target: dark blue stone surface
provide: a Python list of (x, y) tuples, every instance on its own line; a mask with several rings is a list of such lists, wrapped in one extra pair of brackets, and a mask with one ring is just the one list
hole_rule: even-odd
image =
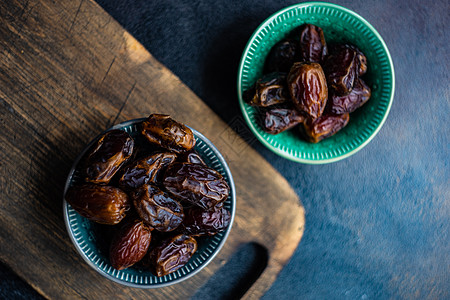
[[(357, 12), (374, 26), (385, 40), (394, 62), (396, 77), (396, 89), (394, 101), (388, 119), (378, 134), (363, 150), (340, 162), (317, 166), (297, 164), (277, 156), (256, 141), (251, 144), (287, 179), (298, 194), (306, 210), (306, 229), (302, 240), (294, 255), (264, 298), (275, 299), (450, 299), (450, 175), (449, 168), (450, 146), (450, 90), (449, 86), (450, 44), (448, 29), (450, 22), (448, 1), (442, 0), (430, 1), (384, 0), (380, 1), (338, 1), (334, 2)], [(230, 122), (241, 115), (236, 96), (236, 78), (240, 57), (247, 41), (258, 25), (274, 12), (298, 1), (197, 1), (98, 0), (98, 3), (131, 33), (160, 61), (176, 74), (226, 122)], [(225, 295), (240, 295), (234, 288), (240, 281), (235, 280), (247, 274), (241, 269), (257, 270), (258, 248), (245, 247), (223, 270), (193, 298), (206, 300), (220, 290)], [(21, 292), (22, 288), (11, 288), (0, 283), (0, 298), (7, 298)]]

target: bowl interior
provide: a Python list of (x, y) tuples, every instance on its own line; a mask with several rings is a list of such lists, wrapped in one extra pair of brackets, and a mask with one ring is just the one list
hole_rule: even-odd
[[(167, 286), (184, 280), (198, 272), (210, 262), (224, 244), (233, 223), (235, 212), (235, 190), (232, 176), (224, 159), (212, 143), (196, 130), (192, 129), (196, 139), (195, 149), (204, 160), (207, 165), (215, 169), (225, 178), (231, 189), (229, 197), (224, 203), (224, 208), (230, 211), (232, 219), (227, 229), (211, 237), (204, 237), (196, 238), (198, 245), (197, 251), (186, 265), (175, 272), (159, 278), (143, 268), (135, 266), (119, 271), (113, 268), (109, 262), (109, 241), (106, 237), (108, 230), (112, 226), (98, 224), (80, 216), (64, 199), (64, 212), (67, 229), (75, 247), (89, 265), (106, 277), (112, 280), (128, 286), (147, 288), (153, 288)], [(113, 128), (127, 131), (135, 140), (136, 146), (146, 142), (140, 133), (140, 123), (145, 119), (137, 119), (114, 126)], [(93, 143), (99, 138), (97, 137), (88, 145), (75, 162), (67, 180), (65, 191), (72, 185), (81, 181), (77, 167), (80, 160)]]
[[(354, 153), (360, 149), (372, 139), (381, 127), (390, 109), (394, 91), (394, 75), (393, 66), (389, 52), (382, 38), (370, 24), (357, 14), (345, 8), (329, 3), (312, 2), (295, 5), (282, 10), (267, 19), (255, 32), (249, 41), (242, 57), (238, 77), (238, 94), (240, 105), (247, 123), (258, 139), (270, 149), (282, 156), (295, 161), (306, 163), (325, 163), (340, 160)], [(350, 43), (361, 49), (368, 59), (368, 72), (362, 77), (372, 90), (371, 99), (362, 107), (350, 115), (350, 120), (347, 126), (335, 135), (316, 144), (310, 143), (301, 139), (296, 128), (274, 135), (266, 133), (261, 126), (261, 116), (258, 108), (252, 107), (244, 102), (242, 95), (245, 90), (249, 89), (262, 74), (265, 60), (271, 48), (279, 41), (285, 37), (295, 28), (305, 23), (310, 23), (323, 28), (327, 44), (338, 43)]]

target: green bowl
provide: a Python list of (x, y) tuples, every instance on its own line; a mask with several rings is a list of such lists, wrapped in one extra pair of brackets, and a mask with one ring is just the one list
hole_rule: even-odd
[[(102, 234), (101, 227), (109, 225), (100, 225), (85, 218), (78, 214), (64, 198), (63, 203), (63, 210), (66, 226), (70, 237), (76, 249), (88, 265), (105, 277), (122, 285), (139, 288), (156, 288), (168, 286), (183, 281), (199, 272), (215, 257), (223, 246), (229, 234), (235, 216), (236, 196), (234, 183), (231, 172), (224, 158), (214, 145), (204, 136), (192, 128), (196, 141), (195, 149), (204, 160), (206, 164), (219, 172), (225, 179), (230, 187), (230, 195), (224, 203), (224, 208), (230, 211), (231, 217), (230, 224), (225, 231), (220, 232), (213, 236), (201, 237), (197, 238), (198, 248), (196, 252), (186, 265), (172, 273), (158, 278), (148, 270), (134, 266), (120, 271), (113, 268), (109, 260), (109, 246)], [(103, 132), (88, 144), (75, 161), (66, 181), (64, 196), (70, 186), (83, 182), (80, 167), (80, 161), (90, 147), (99, 139)], [(140, 134), (141, 130), (140, 125), (146, 118), (142, 118), (125, 122), (114, 126), (107, 130), (118, 129), (126, 131), (134, 138), (137, 144), (146, 144), (145, 138)]]
[[(394, 70), (392, 60), (388, 50), (382, 38), (372, 26), (364, 19), (353, 11), (334, 4), (319, 2), (307, 2), (288, 7), (274, 14), (260, 25), (249, 40), (241, 59), (238, 76), (238, 98), (245, 119), (251, 130), (262, 143), (278, 155), (297, 162), (312, 164), (321, 164), (333, 162), (346, 158), (360, 150), (371, 141), (380, 129), (387, 117), (392, 103), (395, 86)], [(260, 125), (261, 116), (258, 109), (247, 104), (243, 99), (243, 92), (251, 87), (262, 74), (265, 60), (270, 50), (276, 43), (284, 38), (295, 28), (305, 23), (310, 23), (318, 26), (323, 29), (327, 43), (350, 43), (356, 46), (364, 52), (368, 61), (368, 72), (362, 77), (372, 90), (371, 99), (363, 106), (350, 115), (350, 120), (347, 126), (333, 136), (315, 144), (302, 140), (296, 128), (274, 135), (266, 133)]]

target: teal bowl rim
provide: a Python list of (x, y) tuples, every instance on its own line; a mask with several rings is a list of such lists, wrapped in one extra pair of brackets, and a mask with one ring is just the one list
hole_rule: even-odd
[[(366, 146), (377, 134), (383, 125), (389, 114), (392, 104), (395, 91), (395, 73), (392, 58), (386, 44), (381, 36), (371, 24), (361, 16), (355, 12), (349, 9), (339, 5), (325, 2), (306, 2), (298, 4), (294, 4), (274, 13), (258, 26), (247, 43), (239, 64), (237, 83), (237, 90), (240, 107), (245, 120), (250, 129), (259, 141), (272, 151), (281, 156), (292, 161), (308, 164), (324, 164), (339, 161), (348, 157), (354, 154)], [(380, 42), (387, 56), (391, 73), (392, 73), (392, 87), (387, 108), (385, 113), (379, 124), (372, 134), (362, 143), (354, 149), (344, 154), (333, 158), (316, 160), (300, 158), (285, 152), (273, 146), (259, 134), (255, 127), (256, 126), (250, 119), (245, 109), (245, 102), (242, 97), (242, 83), (241, 79), (243, 75), (244, 63), (250, 49), (250, 48), (260, 31), (280, 15), (290, 10), (317, 5), (333, 8), (341, 10), (352, 15), (366, 25), (374, 34)]]
[(208, 139), (201, 133), (189, 126), (188, 126), (193, 132), (195, 137), (199, 139), (208, 146), (223, 166), (223, 170), (227, 175), (231, 193), (230, 193), (229, 197), (231, 205), (231, 218), (230, 223), (215, 250), (206, 260), (193, 270), (177, 279), (168, 282), (149, 284), (138, 284), (122, 280), (109, 274), (97, 266), (86, 254), (81, 248), (79, 242), (75, 239), (73, 230), (70, 225), (69, 214), (69, 205), (65, 199), (65, 195), (70, 185), (77, 166), (84, 155), (97, 139), (105, 133), (113, 129), (120, 129), (124, 127), (140, 123), (147, 118), (139, 118), (126, 121), (116, 125), (102, 132), (89, 143), (78, 156), (75, 160), (69, 173), (65, 184), (63, 196), (63, 214), (66, 228), (70, 238), (77, 251), (86, 263), (93, 269), (99, 273), (104, 277), (114, 282), (130, 287), (146, 289), (165, 287), (181, 282), (195, 275), (208, 265), (216, 256), (220, 252), (228, 237), (235, 219), (236, 209), (236, 191), (234, 181), (230, 169), (223, 156), (210, 140)]

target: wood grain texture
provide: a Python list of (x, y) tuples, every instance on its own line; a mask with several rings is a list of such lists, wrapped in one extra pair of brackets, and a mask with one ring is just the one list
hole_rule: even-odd
[[(271, 285), (296, 248), (302, 236), (304, 223), (304, 211), (298, 198), (286, 181), (235, 132), (245, 133), (246, 127), (239, 115), (229, 126), (222, 121), (172, 73), (152, 57), (141, 45), (94, 2), (90, 0), (71, 1), (31, 0), (26, 2), (12, 0), (0, 3), (0, 90), (1, 152), (0, 173), (1, 207), (0, 214), (1, 238), (0, 258), (46, 298), (129, 299), (159, 299), (165, 297), (183, 299), (192, 295), (222, 266), (242, 243), (256, 242), (267, 248), (269, 255), (268, 265), (260, 277), (245, 295), (248, 299), (259, 298)], [(86, 144), (100, 132), (114, 124), (160, 112), (166, 113), (200, 131), (213, 142), (225, 157), (234, 177), (237, 193), (236, 217), (230, 235), (221, 252), (203, 271), (184, 282), (170, 287), (153, 290), (127, 288), (105, 279), (87, 265), (77, 253), (67, 234), (62, 215), (62, 193), (65, 180), (73, 161)]]

